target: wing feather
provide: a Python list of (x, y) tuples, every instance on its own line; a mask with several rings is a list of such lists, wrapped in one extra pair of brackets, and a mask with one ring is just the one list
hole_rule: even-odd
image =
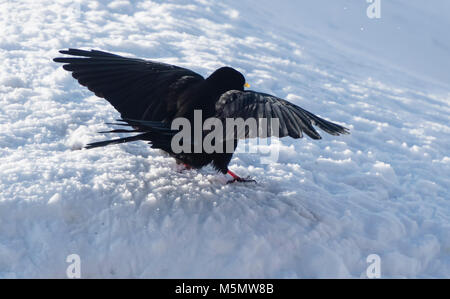
[[(349, 129), (321, 118), (288, 101), (275, 97), (271, 95), (252, 91), (240, 91), (234, 90), (224, 93), (216, 103), (216, 117), (224, 120), (227, 118), (242, 118), (246, 120), (250, 118), (254, 118), (259, 119), (266, 118), (268, 122), (262, 122), (263, 125), (267, 124), (267, 128), (262, 128), (272, 134), (269, 136), (300, 138), (305, 134), (314, 139), (321, 139), (321, 137), (314, 127), (316, 126), (328, 133), (334, 135), (349, 134)], [(275, 118), (279, 120), (279, 132), (271, 132), (271, 119)], [(247, 134), (245, 138), (249, 138), (253, 134)], [(258, 132), (261, 132), (261, 128), (258, 127)], [(258, 126), (262, 123), (257, 121)]]
[(179, 99), (179, 95), (189, 86), (204, 80), (202, 76), (190, 70), (172, 65), (140, 59), (124, 57), (106, 52), (94, 50), (88, 51), (76, 49), (61, 50), (60, 53), (77, 57), (64, 57), (54, 58), (55, 62), (62, 63), (65, 70), (72, 72), (72, 76), (81, 84), (100, 97), (104, 98), (118, 110), (123, 118), (140, 119), (159, 121), (166, 119), (175, 112), (170, 110), (178, 106), (175, 102)]

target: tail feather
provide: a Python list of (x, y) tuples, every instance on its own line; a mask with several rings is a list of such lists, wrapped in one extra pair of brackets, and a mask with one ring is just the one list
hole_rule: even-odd
[(128, 137), (110, 140), (92, 143), (88, 144), (85, 148), (87, 149), (91, 149), (95, 148), (102, 147), (115, 144), (119, 144), (131, 142), (141, 140), (145, 140), (144, 137), (146, 134), (146, 133), (138, 135), (129, 137)]
[(118, 133), (135, 133), (142, 132), (142, 130), (132, 130), (118, 129), (114, 129), (116, 130), (107, 131), (103, 131), (97, 132), (101, 134)]
[(115, 123), (109, 123), (113, 125), (125, 127), (130, 127), (133, 129), (115, 129), (110, 131), (100, 132), (104, 134), (115, 133), (136, 133), (141, 132), (142, 134), (133, 136), (110, 140), (92, 143), (88, 144), (85, 148), (90, 149), (107, 146), (109, 145), (126, 143), (140, 140), (149, 141), (153, 148), (163, 149), (169, 152), (172, 138), (178, 131), (171, 130), (165, 123), (159, 122), (145, 121), (124, 119), (120, 119)]
[(126, 122), (128, 125), (133, 126), (137, 126), (142, 127), (155, 129), (153, 128), (159, 128), (167, 130), (170, 130), (167, 124), (163, 122), (159, 121), (152, 121), (140, 120), (128, 119), (124, 119), (122, 120), (118, 120), (116, 121), (122, 122)]

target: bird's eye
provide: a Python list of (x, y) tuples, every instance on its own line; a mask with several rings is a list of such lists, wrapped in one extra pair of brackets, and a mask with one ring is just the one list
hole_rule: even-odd
[(244, 86), (244, 87), (249, 88), (251, 87), (249, 83), (245, 83)]

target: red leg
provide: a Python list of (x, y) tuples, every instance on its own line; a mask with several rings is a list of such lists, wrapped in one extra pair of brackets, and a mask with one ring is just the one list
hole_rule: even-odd
[(241, 178), (240, 177), (236, 175), (236, 174), (229, 170), (228, 171), (227, 173), (233, 177), (233, 178), (237, 180)]

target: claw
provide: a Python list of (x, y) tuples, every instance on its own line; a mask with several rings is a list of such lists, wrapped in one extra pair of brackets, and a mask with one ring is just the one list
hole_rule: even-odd
[(228, 181), (227, 184), (236, 183), (234, 182), (250, 183), (254, 183), (256, 184), (257, 182), (249, 177), (245, 178), (242, 178), (238, 176), (234, 173), (229, 170), (228, 169), (228, 174), (232, 176), (233, 178), (233, 180)]
[(227, 184), (231, 184), (236, 182), (247, 183), (253, 183), (257, 184), (256, 180), (251, 179), (250, 177), (244, 178), (243, 178), (237, 177), (239, 178), (235, 178), (227, 182)]

